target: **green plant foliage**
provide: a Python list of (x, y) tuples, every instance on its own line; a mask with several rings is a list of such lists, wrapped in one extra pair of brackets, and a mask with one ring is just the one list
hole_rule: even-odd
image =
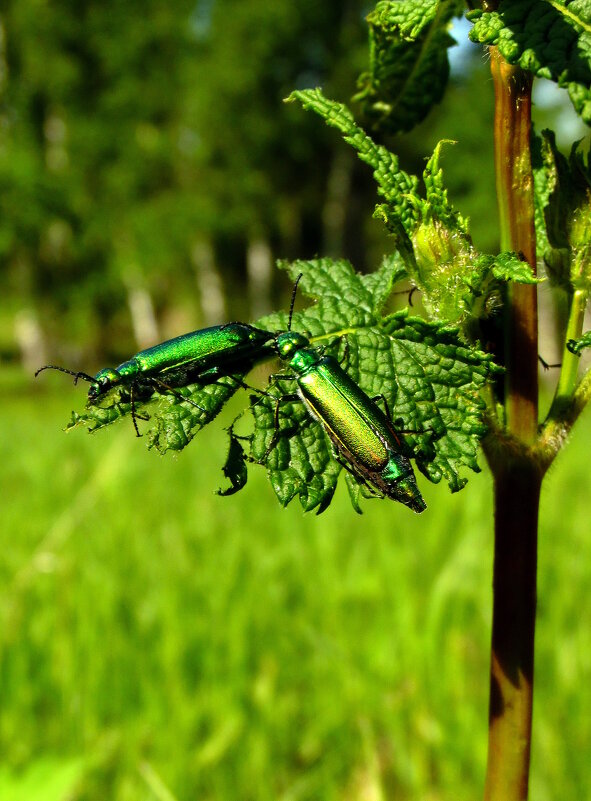
[(574, 289), (590, 290), (591, 286), (591, 170), (589, 162), (575, 142), (568, 159), (557, 149), (553, 131), (544, 130), (541, 137), (537, 137), (532, 155), (535, 180), (537, 217), (536, 222), (538, 245), (543, 254), (550, 282), (570, 292)]
[(229, 448), (227, 458), (223, 468), (223, 472), (225, 476), (230, 482), (230, 486), (224, 490), (220, 489), (217, 492), (218, 495), (225, 496), (231, 495), (240, 490), (247, 483), (247, 472), (245, 451), (239, 439), (233, 432), (231, 427), (228, 432), (230, 437)]
[[(478, 320), (496, 312), (502, 301), (502, 289), (508, 280), (531, 283), (536, 280), (527, 264), (515, 253), (479, 254), (471, 243), (467, 221), (450, 204), (439, 163), (443, 142), (438, 143), (423, 172), (424, 196), (418, 193), (419, 179), (400, 169), (396, 155), (376, 143), (357, 125), (347, 107), (325, 98), (319, 89), (295, 92), (290, 96), (318, 113), (356, 149), (361, 159), (372, 167), (382, 200), (375, 212), (394, 236), (400, 253), (386, 259), (377, 273), (358, 276), (348, 262), (324, 259), (280, 265), (295, 279), (301, 273), (301, 292), (319, 301), (293, 317), (292, 327), (339, 360), (354, 381), (371, 397), (382, 396), (404, 440), (404, 447), (422, 472), (434, 483), (444, 478), (453, 492), (459, 490), (467, 480), (459, 475), (463, 467), (477, 470), (477, 446), (486, 429), (483, 419), (485, 405), (479, 391), (498, 371), (490, 356), (466, 344), (478, 338)], [(304, 509), (322, 511), (331, 501), (342, 465), (320, 423), (314, 419), (298, 397), (295, 377), (284, 371), (265, 391), (250, 398), (254, 428), (239, 434), (231, 425), (229, 450), (224, 472), (231, 485), (220, 494), (231, 494), (245, 486), (249, 461), (264, 464), (277, 496), (284, 506), (297, 496)], [(139, 421), (148, 416), (148, 444), (161, 452), (183, 449), (203, 426), (215, 418), (239, 384), (230, 376), (209, 384), (191, 384), (172, 394), (134, 400)], [(95, 405), (90, 404), (83, 415), (75, 415), (70, 426), (85, 425), (93, 431), (130, 413), (130, 396), (118, 387)], [(423, 303), (436, 322), (409, 316), (408, 311), (384, 314), (384, 307), (396, 282), (410, 279), (423, 292)], [(289, 324), (285, 311), (259, 320), (256, 325), (271, 331), (285, 331)], [(369, 492), (350, 475), (346, 478), (354, 508), (359, 509), (359, 498)], [(182, 401), (183, 395), (204, 410)]]
[(450, 206), (443, 184), (439, 161), (442, 143), (438, 145), (427, 163), (423, 177), (426, 189), (426, 198), (422, 197), (418, 190), (419, 180), (417, 176), (410, 175), (400, 168), (397, 156), (381, 145), (375, 143), (355, 121), (349, 109), (343, 104), (327, 99), (319, 88), (293, 92), (287, 101), (299, 100), (304, 108), (312, 110), (321, 116), (327, 124), (340, 130), (345, 141), (354, 147), (360, 159), (373, 168), (378, 192), (386, 201), (376, 207), (375, 216), (382, 219), (388, 229), (395, 237), (403, 255), (410, 245), (410, 241), (420, 224), (425, 224), (437, 219), (461, 233), (467, 234), (467, 221)]
[[(486, 430), (482, 417), (484, 405), (478, 391), (498, 371), (489, 355), (465, 346), (455, 328), (409, 316), (408, 310), (382, 315), (386, 288), (403, 275), (398, 260), (390, 259), (373, 275), (361, 276), (346, 262), (325, 260), (284, 265), (293, 279), (302, 272), (300, 286), (303, 294), (319, 298), (317, 303), (293, 317), (293, 329), (311, 334), (313, 344), (327, 343), (327, 351), (336, 356), (352, 378), (370, 396), (383, 395), (395, 422), (420, 470), (433, 482), (445, 479), (453, 492), (466, 484), (459, 474), (462, 467), (478, 470), (476, 455), (479, 441)], [(256, 399), (253, 405), (255, 424), (252, 447), (253, 459), (264, 462), (280, 502), (287, 503), (298, 494), (305, 509), (318, 507), (321, 512), (334, 491), (339, 469), (332, 455), (332, 448), (319, 423), (308, 417), (302, 434), (302, 403), (291, 400), (296, 383), (287, 375), (287, 381), (279, 380), (271, 392), (279, 398), (286, 394), (289, 400), (279, 404), (279, 428), (275, 426), (275, 400), (263, 397)], [(281, 314), (264, 318), (256, 324), (272, 329), (286, 327), (286, 316)], [(311, 456), (304, 446), (307, 437), (315, 446)], [(318, 286), (329, 288), (326, 296), (318, 293)], [(333, 468), (325, 471), (330, 459)]]
[(553, 80), (560, 86), (567, 88), (574, 107), (585, 123), (591, 124), (591, 2), (585, 0), (501, 0), (497, 11), (485, 12), (475, 9), (466, 16), (475, 23), (470, 35), (472, 41), (495, 46), (509, 63), (518, 65), (537, 76)]
[[(400, 257), (389, 257), (373, 275), (358, 275), (348, 262), (325, 259), (280, 264), (294, 280), (301, 273), (301, 292), (319, 301), (293, 317), (292, 329), (306, 334), (314, 345), (335, 356), (358, 385), (370, 396), (383, 396), (408, 450), (422, 472), (434, 483), (444, 478), (455, 492), (467, 482), (459, 473), (463, 467), (478, 471), (476, 456), (479, 440), (487, 430), (482, 418), (484, 403), (478, 392), (498, 371), (489, 355), (465, 345), (456, 328), (410, 316), (407, 310), (383, 314), (395, 283), (408, 277)], [(320, 423), (313, 419), (299, 398), (295, 399), (296, 382), (288, 371), (273, 379), (264, 394), (253, 395), (250, 406), (255, 428), (240, 436), (230, 427), (230, 446), (224, 472), (231, 486), (220, 494), (231, 494), (245, 486), (247, 462), (264, 463), (278, 498), (284, 506), (297, 496), (304, 510), (324, 511), (333, 496), (341, 466)], [(140, 426), (148, 413), (148, 445), (161, 452), (182, 450), (202, 427), (215, 418), (239, 385), (231, 376), (205, 386), (194, 384), (180, 388), (177, 392), (203, 407), (203, 411), (185, 402), (177, 395), (156, 395), (148, 400), (136, 399), (135, 406)], [(85, 426), (92, 432), (131, 414), (130, 398), (124, 389), (117, 386), (96, 404), (88, 404), (84, 414), (74, 416), (68, 428)], [(289, 322), (285, 311), (262, 318), (256, 325), (272, 331), (285, 331)], [(354, 506), (358, 506), (359, 491), (349, 475), (348, 481)]]
[(397, 156), (372, 140), (355, 121), (351, 112), (344, 104), (326, 98), (320, 88), (308, 90), (295, 91), (287, 98), (288, 102), (299, 100), (304, 108), (312, 110), (322, 116), (327, 124), (338, 129), (343, 135), (344, 140), (353, 146), (361, 160), (373, 168), (378, 192), (386, 202), (383, 206), (378, 207), (388, 228), (402, 245), (410, 232), (415, 228), (420, 218), (420, 196), (417, 191), (418, 183), (416, 176), (409, 175), (400, 168)]
[(365, 113), (375, 126), (390, 133), (409, 131), (426, 116), (433, 106), (442, 99), (449, 75), (448, 48), (457, 44), (447, 31), (451, 18), (462, 13), (463, 4), (455, 0), (404, 0), (400, 1), (382, 0), (367, 17), (370, 28), (370, 70), (359, 77), (360, 90), (355, 99), (362, 102)]
[(422, 206), (422, 216), (424, 221), (430, 218), (436, 218), (449, 228), (467, 236), (469, 232), (468, 220), (460, 215), (453, 207), (449, 201), (447, 191), (443, 179), (443, 171), (439, 163), (442, 150), (444, 144), (456, 144), (450, 140), (442, 140), (436, 146), (432, 155), (427, 161), (422, 177), (425, 188), (425, 200)]
[(328, 125), (338, 128), (346, 141), (356, 149), (361, 160), (373, 168), (378, 191), (385, 201), (376, 207), (374, 216), (382, 220), (394, 237), (409, 276), (423, 294), (423, 303), (433, 318), (462, 326), (469, 337), (477, 319), (498, 308), (501, 288), (508, 280), (530, 282), (534, 280), (530, 269), (516, 254), (506, 253), (495, 256), (479, 254), (473, 245), (469, 234), (468, 221), (454, 209), (448, 198), (439, 161), (444, 141), (440, 142), (427, 162), (422, 178), (425, 188), (425, 197), (418, 194), (419, 179), (399, 169), (397, 157), (382, 146), (377, 144), (356, 124), (350, 111), (342, 104), (326, 99), (320, 89), (293, 92), (289, 100), (299, 100), (305, 108), (311, 109), (324, 118)]
[[(188, 397), (202, 409), (181, 401), (179, 397), (168, 394), (157, 394), (148, 400), (137, 400), (135, 405), (142, 424), (142, 419), (149, 419), (147, 430), (148, 447), (154, 448), (163, 454), (169, 450), (178, 451), (183, 449), (203, 427), (213, 420), (240, 386), (232, 377), (220, 377), (215, 383), (205, 384), (190, 384), (175, 390), (179, 396)], [(73, 413), (66, 430), (78, 427), (86, 427), (91, 433), (114, 423), (131, 414), (131, 404), (129, 394), (125, 388), (115, 387), (96, 402), (87, 404), (85, 412), (81, 414)], [(237, 375), (238, 380), (243, 375)]]

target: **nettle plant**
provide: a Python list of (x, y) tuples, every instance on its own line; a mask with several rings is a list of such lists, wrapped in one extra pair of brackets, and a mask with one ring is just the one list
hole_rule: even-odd
[[(277, 332), (300, 332), (318, 352), (333, 356), (351, 379), (389, 414), (406, 454), (430, 482), (445, 481), (453, 492), (465, 485), (464, 469), (478, 470), (477, 452), (483, 448), (494, 479), (495, 545), (489, 752), (485, 798), (510, 801), (527, 797), (531, 729), (538, 503), (543, 478), (591, 394), (591, 373), (577, 377), (581, 351), (591, 345), (591, 332), (582, 332), (590, 284), (591, 170), (576, 143), (568, 159), (557, 150), (552, 132), (534, 133), (531, 126), (531, 90), (534, 77), (550, 79), (567, 89), (577, 114), (591, 124), (591, 2), (587, 0), (501, 0), (468, 10), (472, 40), (487, 46), (495, 92), (494, 144), (501, 247), (499, 254), (478, 253), (471, 239), (468, 220), (452, 208), (439, 164), (442, 142), (428, 160), (421, 180), (401, 170), (397, 157), (366, 134), (345, 105), (326, 98), (320, 89), (294, 92), (288, 100), (313, 111), (338, 130), (373, 172), (380, 200), (373, 214), (390, 232), (391, 251), (373, 274), (359, 275), (347, 261), (326, 259), (279, 264), (312, 302), (288, 320), (287, 310), (256, 321), (256, 328), (269, 332), (269, 343), (244, 364), (220, 362), (219, 369), (199, 373), (182, 366), (169, 378), (133, 394), (133, 385), (115, 384), (70, 423), (96, 430), (132, 412), (145, 428), (149, 446), (161, 452), (182, 450), (240, 388), (244, 389), (247, 370), (255, 360), (273, 357)], [(263, 465), (279, 500), (284, 506), (297, 496), (304, 510), (323, 511), (329, 504), (342, 473), (357, 511), (361, 496), (377, 494), (375, 488), (336, 451), (329, 430), (294, 393), (298, 383), (291, 368), (279, 369), (265, 389), (247, 393), (248, 406), (230, 428), (230, 451), (224, 470), (231, 483), (227, 495), (245, 486), (248, 466)], [(457, 0), (382, 0), (370, 14), (370, 66), (356, 98), (361, 103), (367, 127), (393, 132), (411, 130), (441, 98), (449, 75), (447, 49), (455, 43), (448, 32), (452, 19), (467, 10)], [(538, 344), (537, 285), (541, 279), (568, 298), (568, 320), (561, 334), (564, 347), (556, 393), (544, 420), (538, 418)], [(409, 285), (419, 289), (428, 320), (405, 311), (385, 312), (392, 294)]]

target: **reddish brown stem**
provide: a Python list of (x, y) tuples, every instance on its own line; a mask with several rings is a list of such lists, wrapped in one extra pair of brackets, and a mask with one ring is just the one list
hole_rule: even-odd
[[(536, 285), (514, 285), (509, 289), (505, 313), (505, 417), (507, 438), (487, 448), (495, 486), (495, 544), (489, 726), (489, 745), (485, 794), (486, 801), (523, 801), (527, 799), (530, 752), (533, 685), (538, 509), (542, 474), (531, 447), (536, 441), (538, 424), (537, 299)], [(520, 252), (534, 270), (536, 262), (533, 187), (530, 152), (531, 100), (531, 76), (508, 64), (493, 47), (491, 51), (491, 67), (495, 88), (495, 157), (502, 249)]]
[(485, 801), (523, 801), (527, 798), (531, 734), (536, 593), (537, 516), (542, 476), (528, 464), (523, 465), (516, 462), (506, 468), (498, 470), (495, 476), (495, 554), (493, 588), (493, 618), (489, 723), (489, 747)]
[[(533, 185), (530, 151), (531, 121), (531, 75), (507, 63), (495, 48), (491, 48), (491, 68), (495, 89), (495, 118), (494, 129), (496, 178), (500, 220), (502, 250), (513, 250), (521, 254), (536, 273), (536, 254)], [(517, 284), (510, 287), (506, 315), (506, 427), (522, 441), (532, 443), (537, 435), (538, 405), (537, 293), (535, 285)]]

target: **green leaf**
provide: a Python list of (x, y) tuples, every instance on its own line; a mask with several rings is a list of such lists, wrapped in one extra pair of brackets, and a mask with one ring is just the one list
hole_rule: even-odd
[(352, 507), (357, 514), (361, 515), (362, 511), (359, 502), (362, 495), (364, 487), (348, 472), (345, 475), (345, 481)]
[(234, 433), (232, 428), (229, 429), (229, 448), (226, 462), (223, 467), (223, 473), (230, 482), (230, 486), (224, 490), (219, 489), (215, 492), (221, 496), (228, 496), (234, 494), (240, 490), (246, 485), (248, 476), (245, 458), (245, 451), (239, 439)]
[(496, 46), (507, 61), (532, 72), (536, 76), (553, 80), (560, 86), (568, 89), (570, 98), (577, 112), (587, 124), (591, 124), (591, 4), (586, 0), (501, 0), (496, 11), (486, 12), (475, 10), (468, 13), (467, 17), (475, 23), (470, 35), (472, 41)]
[(370, 31), (370, 57), (369, 72), (360, 76), (359, 83), (360, 90), (354, 99), (362, 102), (364, 111), (375, 127), (392, 134), (410, 130), (424, 118), (435, 104), (441, 101), (450, 72), (446, 49), (457, 44), (448, 31), (449, 23), (453, 16), (461, 14), (463, 5), (455, 0), (382, 0), (368, 16)]
[[(400, 170), (397, 156), (372, 140), (355, 121), (349, 109), (341, 103), (327, 99), (319, 88), (292, 92), (287, 101), (299, 100), (305, 109), (311, 109), (323, 117), (327, 124), (340, 130), (345, 140), (357, 150), (360, 159), (373, 168), (379, 194), (386, 200), (377, 207), (374, 216), (381, 218), (397, 240), (397, 244), (405, 257), (404, 247), (410, 244), (409, 239), (414, 236), (419, 226), (437, 222), (451, 233), (458, 233), (468, 239), (468, 223), (450, 204), (446, 192), (439, 163), (442, 147), (448, 140), (440, 142), (427, 162), (423, 177), (427, 196), (422, 198), (418, 191), (419, 178)], [(405, 259), (408, 270), (409, 261)]]
[(444, 144), (456, 144), (451, 140), (441, 140), (436, 146), (432, 155), (427, 161), (423, 176), (423, 180), (425, 187), (425, 204), (423, 216), (424, 220), (436, 217), (445, 227), (463, 234), (467, 237), (469, 232), (467, 219), (463, 218), (453, 207), (449, 201), (447, 191), (443, 181), (443, 171), (439, 163), (442, 150)]
[(345, 140), (357, 150), (359, 158), (373, 168), (379, 194), (385, 199), (386, 203), (380, 208), (389, 230), (399, 239), (404, 239), (416, 226), (420, 218), (419, 209), (421, 199), (417, 192), (418, 180), (416, 176), (410, 176), (399, 167), (398, 158), (384, 147), (375, 143), (355, 122), (351, 113), (343, 104), (327, 99), (319, 88), (309, 90), (295, 91), (287, 98), (288, 102), (299, 100), (304, 108), (313, 110), (325, 119), (327, 124), (340, 130)]
[(551, 282), (569, 292), (575, 289), (591, 290), (591, 169), (589, 161), (580, 150), (577, 142), (573, 146), (568, 160), (557, 148), (553, 131), (543, 131), (541, 137), (536, 137), (532, 154), (538, 215), (536, 223), (540, 249), (543, 253), (548, 275)]
[[(408, 315), (408, 310), (381, 316), (385, 288), (393, 274), (404, 276), (400, 270), (392, 274), (393, 262), (386, 261), (377, 275), (365, 276), (357, 274), (347, 262), (323, 259), (282, 265), (294, 280), (302, 272), (300, 285), (303, 294), (319, 297), (318, 303), (293, 315), (292, 329), (309, 334), (314, 345), (323, 345), (327, 352), (337, 357), (346, 371), (370, 397), (383, 395), (394, 420), (420, 470), (434, 483), (445, 478), (453, 492), (464, 486), (466, 479), (458, 475), (463, 467), (478, 471), (477, 456), (478, 442), (487, 429), (482, 419), (485, 405), (478, 392), (499, 371), (489, 355), (465, 345), (455, 328)], [(292, 399), (297, 386), (293, 377), (286, 373), (286, 378), (271, 390), (278, 402), (265, 397), (257, 399), (253, 406), (255, 420), (252, 453), (254, 459), (265, 464), (280, 502), (285, 505), (298, 495), (304, 509), (317, 508), (321, 511), (332, 498), (340, 468), (333, 456), (330, 443), (321, 425), (310, 416), (302, 401)], [(271, 328), (286, 327), (286, 315), (272, 315), (258, 321), (257, 326)], [(318, 287), (325, 289), (326, 295), (320, 295)]]
[(533, 272), (531, 267), (527, 261), (514, 252), (503, 252), (494, 257), (485, 256), (481, 257), (480, 264), (490, 267), (491, 272), (494, 278), (504, 282), (511, 281), (524, 284), (532, 284), (539, 283), (541, 279), (538, 279)]
[[(149, 448), (154, 448), (162, 454), (169, 450), (182, 450), (200, 430), (217, 416), (225, 404), (240, 386), (233, 377), (220, 377), (216, 382), (204, 385), (196, 383), (174, 389), (177, 395), (156, 393), (148, 399), (135, 399), (134, 405), (139, 429), (145, 429)], [(71, 421), (66, 428), (86, 427), (91, 433), (131, 415), (131, 403), (126, 388), (116, 387), (95, 403), (88, 403), (83, 414), (73, 413)], [(197, 408), (181, 398), (186, 398), (203, 408)], [(143, 417), (148, 417), (148, 425), (144, 422)], [(241, 379), (243, 375), (237, 375), (236, 379)]]
[(567, 349), (574, 354), (580, 354), (582, 350), (586, 348), (591, 347), (591, 331), (588, 331), (579, 338), (575, 340), (576, 339), (569, 339), (566, 344)]
[[(478, 472), (477, 455), (479, 441), (486, 432), (483, 416), (485, 405), (479, 391), (498, 371), (490, 355), (464, 345), (458, 335), (457, 329), (418, 318), (409, 317), (406, 312), (399, 312), (384, 319), (381, 328), (390, 340), (388, 352), (395, 383), (392, 397), (388, 398), (394, 420), (400, 415), (407, 429), (427, 432), (420, 435), (407, 435), (406, 439), (415, 454), (419, 469), (435, 483), (444, 478), (453, 492), (461, 489), (467, 481), (458, 474), (463, 466)], [(366, 378), (360, 372), (360, 386), (366, 384)]]
[(199, 384), (192, 384), (178, 390), (180, 394), (188, 398), (203, 408), (199, 409), (171, 395), (162, 396), (154, 416), (154, 424), (148, 432), (148, 448), (154, 448), (162, 454), (169, 450), (182, 450), (204, 426), (217, 417), (223, 407), (240, 387), (235, 379), (242, 379), (243, 375), (239, 373), (236, 377), (228, 376), (217, 379), (216, 383), (203, 386)]
[[(393, 255), (384, 260), (379, 270), (365, 276), (355, 272), (351, 264), (345, 260), (334, 260), (329, 258), (278, 262), (278, 267), (286, 271), (295, 282), (301, 273), (303, 277), (297, 290), (300, 294), (313, 298), (322, 298), (322, 303), (311, 306), (302, 314), (295, 312), (293, 318), (293, 328), (315, 337), (326, 335), (328, 319), (336, 332), (352, 325), (369, 325), (378, 317), (390, 295), (394, 284), (406, 278), (406, 270), (399, 256)], [(254, 325), (272, 331), (286, 331), (289, 317), (285, 311), (261, 317)]]
[(382, 146), (376, 144), (355, 122), (349, 110), (341, 104), (326, 99), (319, 89), (293, 92), (289, 100), (299, 100), (304, 106), (317, 112), (331, 125), (339, 129), (346, 140), (358, 151), (360, 158), (373, 168), (379, 193), (386, 201), (377, 205), (374, 215), (382, 220), (395, 238), (395, 244), (411, 281), (421, 290), (423, 303), (430, 315), (436, 319), (461, 326), (466, 336), (471, 337), (477, 328), (476, 321), (501, 306), (502, 284), (509, 280), (530, 282), (531, 274), (516, 255), (502, 254), (496, 256), (478, 253), (469, 236), (468, 221), (457, 212), (449, 201), (439, 161), (444, 141), (440, 142), (427, 162), (423, 175), (425, 198), (418, 194), (418, 178), (399, 170), (397, 157)]
[(313, 419), (302, 402), (286, 400), (280, 402), (280, 398), (285, 395), (283, 382), (269, 390), (278, 400), (263, 397), (253, 404), (254, 428), (251, 453), (254, 460), (265, 465), (273, 488), (282, 506), (286, 506), (294, 497), (298, 496), (304, 512), (316, 509), (318, 514), (326, 509), (333, 497), (341, 467), (334, 459), (329, 441), (321, 425)]

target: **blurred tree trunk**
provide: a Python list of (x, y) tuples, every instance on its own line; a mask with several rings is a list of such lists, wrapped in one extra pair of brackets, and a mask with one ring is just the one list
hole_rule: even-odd
[(271, 289), (273, 258), (271, 248), (267, 239), (260, 237), (249, 239), (247, 247), (247, 270), (249, 305), (251, 319), (255, 319), (271, 311)]
[(338, 258), (344, 256), (345, 236), (345, 228), (351, 188), (351, 181), (354, 162), (354, 156), (348, 151), (339, 148), (334, 153), (327, 181), (326, 196), (322, 212), (323, 230), (323, 250), (322, 255)]
[(15, 315), (14, 326), (15, 338), (21, 354), (21, 364), (26, 372), (33, 372), (48, 361), (45, 337), (36, 312), (33, 308), (26, 308), (21, 310)]
[(216, 264), (215, 253), (211, 240), (203, 238), (195, 243), (192, 250), (192, 262), (195, 270), (196, 280), (201, 301), (201, 313), (204, 327), (218, 324), (224, 322), (227, 317), (226, 302), (222, 280)]
[(154, 309), (154, 305), (150, 294), (146, 288), (135, 285), (128, 285), (127, 292), (127, 300), (130, 313), (135, 340), (140, 351), (157, 343), (160, 339), (158, 326)]

